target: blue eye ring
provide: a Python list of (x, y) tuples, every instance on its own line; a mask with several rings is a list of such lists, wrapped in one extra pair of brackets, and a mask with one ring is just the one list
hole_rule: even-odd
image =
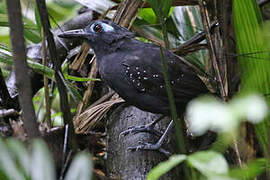
[(114, 31), (114, 28), (110, 25), (102, 22), (99, 22), (92, 24), (90, 28), (90, 31), (94, 33), (99, 33), (103, 32), (101, 33), (105, 32), (105, 33)]

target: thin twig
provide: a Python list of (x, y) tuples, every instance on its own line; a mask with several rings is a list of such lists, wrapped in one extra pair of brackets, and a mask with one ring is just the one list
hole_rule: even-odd
[[(96, 81), (90, 81), (87, 89), (84, 94), (83, 99), (79, 104), (77, 107), (76, 113), (76, 117), (81, 114), (81, 113), (85, 107), (88, 103), (92, 94), (92, 93), (94, 86), (94, 82)], [(95, 56), (91, 59), (92, 63), (91, 69), (88, 76), (90, 78), (96, 78), (98, 71), (96, 60)]]
[(241, 157), (239, 151), (239, 149), (238, 144), (236, 138), (235, 136), (233, 140), (234, 147), (236, 154), (238, 163), (241, 169), (243, 167)]
[(67, 168), (71, 158), (72, 152), (72, 150), (70, 150), (68, 154), (64, 164), (61, 170), (61, 174), (59, 180), (63, 180), (65, 172)]
[(66, 158), (65, 160), (67, 148), (68, 138), (68, 127), (69, 129), (68, 125), (65, 125), (65, 129), (64, 133), (65, 131), (64, 138), (63, 146), (62, 161), (62, 167), (63, 169), (64, 165)]
[(61, 110), (63, 114), (64, 123), (69, 125), (68, 131), (69, 137), (69, 141), (68, 145), (75, 151), (77, 147), (76, 141), (75, 140), (75, 136), (74, 127), (71, 116), (70, 108), (68, 100), (68, 96), (66, 91), (66, 87), (62, 79), (61, 78), (62, 73), (61, 68), (61, 63), (59, 60), (58, 53), (57, 53), (53, 35), (51, 31), (51, 27), (50, 22), (48, 17), (48, 13), (46, 5), (45, 0), (36, 0), (37, 5), (40, 16), (40, 17), (44, 32), (45, 37), (46, 36), (48, 48), (49, 50), (50, 59), (52, 60), (54, 68), (55, 74), (55, 79), (58, 87), (60, 98), (60, 104)]

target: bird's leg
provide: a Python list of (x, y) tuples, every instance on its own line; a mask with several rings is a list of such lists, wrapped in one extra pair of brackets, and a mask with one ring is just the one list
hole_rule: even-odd
[(148, 124), (139, 126), (132, 126), (130, 127), (126, 130), (120, 133), (119, 137), (124, 136), (125, 136), (132, 133), (135, 134), (141, 132), (148, 132), (157, 136), (162, 136), (162, 134), (164, 134), (159, 131), (155, 129), (154, 128), (154, 127), (156, 124), (157, 123), (165, 117), (163, 114), (162, 116)]
[(170, 156), (171, 154), (171, 153), (161, 147), (164, 143), (164, 142), (166, 139), (168, 135), (169, 131), (173, 126), (173, 120), (172, 120), (161, 137), (156, 144), (147, 143), (143, 142), (140, 142), (141, 145), (139, 145), (134, 147), (130, 147), (127, 149), (131, 151), (144, 150), (155, 150), (160, 152), (166, 155), (166, 156)]

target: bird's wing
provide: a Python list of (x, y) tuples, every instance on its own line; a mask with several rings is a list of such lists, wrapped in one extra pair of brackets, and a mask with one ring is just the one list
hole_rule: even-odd
[[(160, 55), (159, 48), (157, 49), (151, 49), (151, 51), (144, 50), (143, 53), (135, 52), (128, 55), (125, 59), (122, 64), (124, 67), (127, 80), (141, 93), (147, 93), (151, 95), (155, 96), (167, 102), (167, 95), (163, 73)], [(168, 51), (164, 49), (165, 59), (166, 63), (168, 67), (168, 73), (172, 89), (176, 102), (182, 103), (186, 103), (191, 99), (202, 93), (208, 92), (205, 85), (193, 71), (192, 69), (185, 64), (181, 62), (178, 58)]]

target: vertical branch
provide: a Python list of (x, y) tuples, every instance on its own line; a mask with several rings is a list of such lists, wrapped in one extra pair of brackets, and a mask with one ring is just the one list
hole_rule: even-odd
[(221, 70), (223, 70), (222, 74), (223, 72), (224, 77), (223, 79), (225, 90), (227, 90), (230, 97), (235, 94), (238, 90), (238, 86), (240, 81), (240, 75), (238, 66), (237, 61), (234, 56), (227, 56), (227, 54), (231, 53), (235, 53), (236, 55), (236, 48), (234, 40), (233, 42), (234, 37), (234, 33), (232, 21), (232, 7), (233, 1), (231, 0), (216, 0), (216, 8), (215, 8), (217, 11), (216, 15), (220, 25), (219, 26), (219, 32), (218, 34), (219, 36), (217, 40), (218, 42), (217, 46), (218, 50), (218, 59), (220, 59)]
[(60, 96), (60, 104), (61, 110), (63, 114), (64, 123), (68, 125), (68, 131), (69, 141), (68, 145), (72, 147), (73, 150), (75, 150), (76, 146), (74, 135), (74, 128), (71, 116), (70, 108), (67, 95), (65, 86), (63, 80), (62, 81), (63, 75), (61, 69), (61, 63), (59, 60), (52, 32), (51, 33), (51, 28), (48, 16), (45, 0), (36, 0), (37, 5), (41, 20), (45, 37), (46, 37), (49, 51), (50, 59), (52, 60), (55, 72), (55, 76), (56, 82), (57, 83)]
[[(166, 63), (162, 46), (160, 44), (160, 53), (162, 64), (162, 69), (165, 82), (165, 85), (168, 96), (170, 109), (171, 110), (171, 114), (174, 121), (176, 133), (178, 150), (181, 151), (178, 153), (184, 154), (188, 153), (187, 152), (185, 145), (185, 139), (182, 131), (183, 129), (183, 128), (182, 124), (178, 118), (177, 111), (175, 103), (174, 97), (170, 83), (169, 77), (168, 74), (168, 68)], [(186, 178), (190, 179), (190, 175), (193, 174), (188, 170), (190, 170), (185, 164), (184, 169), (184, 174)]]
[[(162, 3), (159, 3), (158, 8), (158, 13), (159, 11), (158, 15), (156, 12), (156, 17), (157, 17), (159, 22), (161, 25), (162, 30), (163, 40), (165, 44), (165, 48), (168, 49), (170, 49), (170, 45), (168, 37), (167, 29), (166, 25), (167, 13), (166, 16), (162, 10)], [(153, 6), (152, 8), (154, 8)]]
[(169, 43), (167, 29), (166, 25), (166, 21), (162, 21), (164, 22), (161, 22), (162, 30), (163, 38), (165, 45), (166, 49), (170, 49), (170, 44)]
[(217, 77), (218, 83), (219, 81), (220, 93), (223, 100), (226, 100), (227, 96), (228, 96), (224, 86), (221, 74), (217, 60), (216, 52), (213, 41), (211, 37), (210, 28), (210, 22), (209, 22), (207, 9), (205, 7), (204, 0), (199, 0), (199, 4), (202, 17), (203, 25), (204, 25), (204, 29), (206, 34), (206, 38), (209, 48), (210, 53), (209, 53), (211, 58), (215, 73)]
[[(186, 154), (187, 152), (185, 145), (185, 139), (182, 130), (183, 130), (183, 126), (178, 117), (178, 115), (175, 102), (174, 97), (170, 83), (169, 77), (168, 74), (168, 68), (166, 63), (162, 46), (160, 44), (160, 55), (162, 63), (162, 70), (165, 82), (165, 85), (168, 97), (170, 110), (171, 110), (171, 114), (174, 121), (176, 133), (178, 150), (183, 154)], [(161, 24), (163, 38), (165, 45), (165, 46), (169, 50), (170, 46), (166, 24), (166, 19), (168, 15), (166, 13), (166, 16), (162, 10), (162, 4), (160, 3), (158, 9), (159, 7), (159, 13), (161, 14), (156, 14)], [(188, 166), (185, 165), (183, 168), (184, 168), (184, 175), (187, 179), (191, 179), (191, 177), (193, 174), (190, 170)]]
[(7, 0), (6, 2), (7, 6), (10, 31), (11, 42), (13, 50), (13, 56), (15, 69), (16, 83), (18, 88), (20, 105), (23, 111), (22, 117), (27, 134), (30, 139), (40, 136), (39, 132), (32, 100), (32, 96), (30, 78), (28, 74), (28, 69), (26, 61), (26, 50), (25, 43), (24, 39), (23, 26), (20, 1), (18, 0), (12, 0), (14, 1)]
[(181, 130), (183, 129), (181, 124), (179, 120), (178, 122), (177, 112), (175, 103), (174, 98), (171, 87), (170, 82), (168, 75), (168, 70), (167, 63), (166, 65), (163, 49), (161, 45), (160, 47), (160, 52), (162, 64), (162, 69), (165, 82), (165, 85), (168, 96), (170, 109), (171, 109), (172, 118), (173, 118), (176, 125), (177, 126), (176, 131), (177, 138), (179, 142), (178, 147), (181, 153), (185, 154), (186, 152), (185, 144), (184, 142), (184, 138), (183, 134)]
[[(49, 94), (48, 79), (44, 74), (44, 89), (45, 99), (46, 115), (46, 119), (47, 117), (46, 121), (49, 128), (53, 127), (52, 126), (51, 115), (51, 107)], [(42, 64), (46, 66), (47, 66), (47, 54), (46, 41), (45, 36), (43, 36), (42, 43)]]

